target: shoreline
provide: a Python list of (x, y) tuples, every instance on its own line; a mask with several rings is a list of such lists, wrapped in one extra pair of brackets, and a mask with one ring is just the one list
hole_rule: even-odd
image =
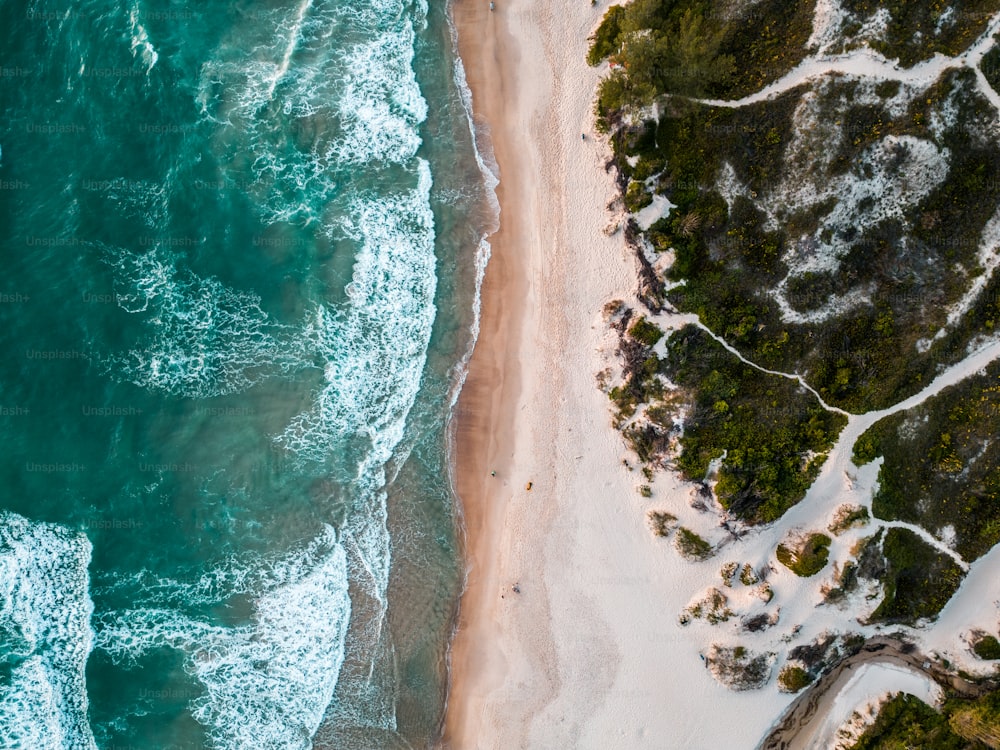
[[(508, 130), (503, 124), (503, 97), (482, 95), (488, 91), (502, 91), (512, 84), (509, 66), (488, 64), (503, 52), (497, 39), (496, 14), (488, 11), (483, 3), (452, 0), (448, 10), (454, 29), (455, 42), (471, 98), (471, 120), (475, 129), (488, 128), (493, 163), (502, 168), (494, 193), (499, 204), (499, 227), (486, 239), (491, 245), (490, 257), (479, 292), (481, 304), (478, 335), (452, 419), (451, 434), (454, 491), (459, 501), (460, 525), (459, 546), (465, 571), (464, 584), (448, 649), (447, 698), (441, 747), (464, 747), (476, 731), (475, 706), (494, 685), (484, 678), (498, 677), (503, 668), (485, 646), (494, 636), (490, 594), (498, 585), (495, 553), (504, 509), (500, 502), (487, 503), (497, 478), (490, 475), (509, 476), (510, 456), (502, 459), (499, 446), (511, 435), (513, 413), (509, 405), (516, 402), (520, 390), (516, 339), (522, 326), (522, 311), (515, 305), (509, 310), (506, 300), (524, 298), (526, 276), (515, 261), (516, 248), (522, 232), (520, 207), (512, 200), (518, 177), (516, 160), (511, 160)], [(472, 44), (477, 36), (486, 38), (483, 45)]]

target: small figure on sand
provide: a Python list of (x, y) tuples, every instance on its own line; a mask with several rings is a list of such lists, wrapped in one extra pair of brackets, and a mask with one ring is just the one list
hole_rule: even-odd
[(581, 133), (581, 139), (584, 140), (585, 140), (585, 133)]
[(491, 1), (489, 4), (489, 8), (491, 12), (495, 10), (495, 2), (492, 0)]
[(517, 594), (520, 594), (520, 590), (519, 585), (518, 583), (514, 583), (511, 588), (512, 591)]
[(491, 477), (495, 477), (496, 475), (496, 471), (494, 470), (492, 471), (491, 472)]
[(533, 486), (533, 482), (529, 481), (528, 483), (527, 481), (526, 488), (525, 486), (526, 491), (531, 491), (531, 490)]

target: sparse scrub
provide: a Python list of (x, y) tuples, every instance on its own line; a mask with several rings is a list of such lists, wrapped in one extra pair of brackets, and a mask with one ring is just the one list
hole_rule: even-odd
[(675, 542), (677, 550), (686, 558), (697, 561), (708, 559), (714, 553), (711, 545), (703, 538), (695, 532), (685, 527), (680, 527), (677, 531)]
[(665, 537), (669, 536), (677, 522), (677, 517), (671, 513), (664, 511), (656, 511), (652, 510), (647, 513), (647, 519), (654, 534), (659, 537)]
[(706, 659), (711, 673), (722, 684), (736, 691), (758, 689), (764, 685), (770, 677), (775, 658), (773, 653), (754, 653), (742, 646), (730, 647), (715, 645)]
[(870, 520), (870, 514), (866, 507), (859, 505), (844, 504), (838, 508), (828, 528), (831, 533), (837, 536), (851, 529), (862, 527), (868, 524)]

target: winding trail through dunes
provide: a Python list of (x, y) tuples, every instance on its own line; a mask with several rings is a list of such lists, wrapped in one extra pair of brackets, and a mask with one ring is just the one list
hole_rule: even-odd
[(755, 93), (737, 100), (697, 100), (705, 105), (733, 108), (743, 107), (776, 97), (812, 80), (835, 74), (899, 81), (904, 84), (929, 86), (944, 72), (953, 68), (970, 67), (977, 72), (977, 88), (1000, 112), (1000, 99), (977, 66), (993, 44), (993, 35), (1000, 31), (1000, 14), (995, 14), (990, 20), (983, 34), (961, 55), (950, 57), (938, 53), (933, 57), (910, 68), (901, 68), (899, 64), (868, 48), (862, 48), (846, 54), (808, 57), (783, 77)]
[(843, 660), (792, 703), (759, 745), (757, 750), (805, 750), (824, 740), (825, 719), (832, 710), (838, 698), (848, 688), (861, 666), (878, 664), (891, 666), (898, 675), (895, 681), (900, 687), (913, 681), (907, 676), (914, 675), (931, 681), (945, 690), (954, 691), (966, 697), (976, 697), (990, 691), (992, 686), (972, 683), (952, 674), (918, 651), (897, 641), (880, 638), (868, 641), (858, 653)]

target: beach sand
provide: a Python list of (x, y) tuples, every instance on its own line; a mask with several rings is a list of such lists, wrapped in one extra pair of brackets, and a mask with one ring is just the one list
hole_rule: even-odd
[[(751, 695), (732, 693), (713, 681), (698, 656), (699, 646), (677, 625), (677, 615), (690, 596), (684, 573), (719, 562), (691, 566), (647, 529), (644, 512), (651, 504), (635, 491), (643, 478), (622, 464), (628, 456), (619, 434), (612, 429), (607, 398), (596, 386), (595, 374), (612, 362), (615, 341), (602, 318), (603, 303), (618, 298), (634, 304), (635, 267), (620, 232), (608, 238), (602, 231), (611, 219), (606, 207), (615, 194), (614, 177), (603, 169), (611, 152), (593, 133), (592, 100), (601, 73), (585, 65), (587, 39), (606, 8), (583, 2), (500, 0), (492, 14), (485, 0), (455, 0), (452, 9), (478, 124), (488, 129), (500, 170), (501, 230), (491, 238), (493, 253), (484, 284), (482, 330), (456, 416), (456, 485), (464, 511), (468, 578), (451, 655), (451, 680), (444, 743), (448, 748), (668, 748), (753, 747), (788, 701), (772, 689)], [(660, 476), (653, 497), (685, 505), (690, 489), (669, 476)]]

